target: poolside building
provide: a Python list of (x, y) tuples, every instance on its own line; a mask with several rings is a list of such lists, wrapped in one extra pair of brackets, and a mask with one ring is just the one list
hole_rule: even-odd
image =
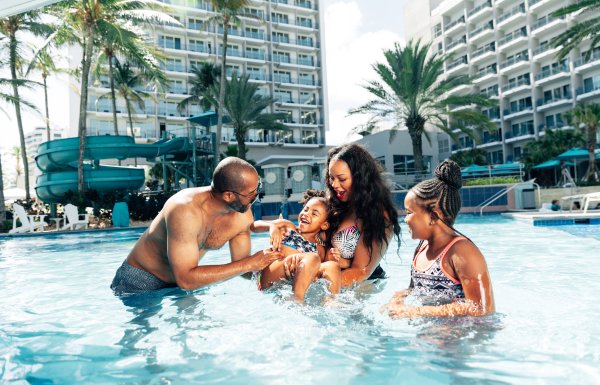
[(495, 164), (519, 160), (526, 152), (525, 143), (543, 136), (546, 129), (573, 129), (567, 125), (564, 114), (579, 103), (600, 102), (600, 46), (593, 47), (585, 42), (564, 60), (557, 60), (558, 49), (552, 48), (550, 41), (575, 23), (575, 15), (557, 19), (551, 16), (553, 12), (573, 1), (545, 0), (488, 0), (482, 1), (444, 0), (408, 1), (406, 5), (406, 39), (417, 38), (432, 42), (432, 47), (437, 53), (453, 55), (445, 62), (445, 76), (467, 74), (474, 78), (472, 86), (462, 86), (449, 91), (454, 94), (478, 92), (499, 100), (499, 106), (484, 111), (498, 126), (496, 133), (478, 129), (481, 143), (475, 143), (463, 133), (459, 135), (459, 143), (452, 144), (452, 153), (474, 147), (485, 149), (490, 163)]
[[(320, 0), (283, 0), (271, 1), (253, 0), (245, 12), (259, 18), (241, 17), (241, 24), (229, 27), (226, 74), (235, 72), (249, 74), (252, 80), (260, 86), (260, 92), (277, 100), (268, 112), (282, 112), (288, 115), (285, 122), (291, 130), (286, 131), (250, 130), (246, 139), (247, 157), (262, 165), (271, 162), (288, 163), (303, 158), (312, 158), (314, 154), (324, 152), (325, 134), (327, 127), (327, 106), (321, 4)], [(177, 104), (189, 95), (191, 84), (191, 68), (205, 62), (213, 63), (219, 66), (221, 61), (223, 28), (210, 21), (216, 15), (208, 0), (160, 0), (170, 7), (169, 14), (181, 22), (182, 27), (162, 26), (152, 31), (152, 39), (165, 57), (163, 63), (170, 86), (166, 93), (158, 93), (149, 88), (143, 88), (153, 96), (146, 99), (144, 109), (136, 107), (133, 117), (134, 134), (138, 143), (150, 143), (164, 136), (188, 136), (190, 129), (189, 117), (203, 112), (199, 105), (191, 105), (183, 111), (177, 110)], [(93, 80), (89, 88), (87, 124), (88, 135), (114, 135), (111, 98), (99, 98), (109, 92), (108, 76)], [(69, 119), (67, 136), (77, 136), (79, 109), (79, 95), (71, 90), (68, 97)], [(119, 134), (130, 133), (124, 100), (117, 99), (117, 117)], [(222, 153), (228, 144), (236, 144), (232, 127), (224, 123), (222, 135), (219, 139)], [(69, 54), (73, 66), (78, 65), (79, 55)], [(71, 48), (79, 52), (80, 47)], [(122, 164), (134, 163), (130, 160)]]

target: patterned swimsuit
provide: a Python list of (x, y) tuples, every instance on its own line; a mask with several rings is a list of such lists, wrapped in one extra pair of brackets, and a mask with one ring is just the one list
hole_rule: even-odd
[(354, 254), (361, 234), (357, 226), (353, 225), (346, 228), (334, 234), (331, 242), (333, 247), (337, 248), (340, 252), (340, 256), (346, 259), (350, 259), (354, 258)]
[(412, 294), (421, 298), (424, 302), (444, 303), (448, 303), (458, 299), (465, 298), (462, 284), (445, 272), (443, 267), (442, 262), (448, 251), (454, 243), (467, 238), (463, 237), (456, 237), (446, 246), (433, 262), (430, 267), (423, 271), (416, 270), (416, 261), (418, 256), (428, 250), (429, 246), (426, 241), (415, 254), (411, 268), (411, 277), (413, 289)]
[(292, 230), (289, 235), (285, 236), (282, 241), (283, 244), (290, 247), (295, 249), (299, 252), (303, 253), (304, 252), (310, 252), (317, 253), (317, 244), (309, 241), (304, 238), (296, 231)]

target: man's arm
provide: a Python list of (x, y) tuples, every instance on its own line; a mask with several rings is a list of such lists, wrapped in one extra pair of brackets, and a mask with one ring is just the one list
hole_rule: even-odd
[[(202, 218), (196, 216), (183, 205), (175, 208), (166, 216), (167, 234), (167, 248), (169, 260), (177, 285), (186, 290), (192, 290), (231, 278), (249, 271), (262, 269), (263, 265), (279, 258), (279, 254), (274, 252), (263, 253), (263, 251), (258, 252), (251, 258), (239, 259), (239, 255), (244, 254), (247, 258), (249, 254), (249, 233), (241, 234), (241, 238), (247, 237), (247, 246), (244, 250), (232, 255), (232, 262), (224, 265), (197, 266), (200, 255), (198, 243), (199, 229), (203, 228)], [(189, 226), (192, 222), (196, 226)], [(240, 240), (242, 247), (244, 242)]]

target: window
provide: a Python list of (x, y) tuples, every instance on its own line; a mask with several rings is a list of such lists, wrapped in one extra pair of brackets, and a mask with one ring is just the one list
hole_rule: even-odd
[(277, 62), (281, 63), (281, 62), (285, 63), (289, 63), (291, 62), (290, 55), (288, 52), (274, 51), (273, 54), (273, 62)]
[(301, 124), (317, 124), (317, 113), (315, 112), (301, 112), (300, 114), (301, 120)]
[(202, 30), (203, 28), (203, 22), (202, 20), (194, 19), (190, 18), (188, 21), (188, 28), (191, 29), (198, 30)]
[(272, 22), (278, 23), (282, 23), (289, 24), (288, 15), (285, 14), (272, 12), (271, 14), (271, 18)]
[(304, 73), (300, 73), (299, 76), (299, 81), (298, 79), (299, 84), (306, 85), (315, 85), (314, 75)]
[(289, 34), (280, 32), (272, 32), (272, 40), (275, 42), (284, 43), (288, 43), (290, 42), (289, 38)]
[(273, 72), (274, 76), (274, 80), (275, 82), (284, 83), (292, 83), (291, 78), (291, 73), (286, 71), (277, 71), (277, 70)]
[(174, 49), (180, 49), (182, 48), (181, 43), (181, 39), (177, 37), (165, 36), (159, 36), (159, 46), (163, 48)]
[(292, 103), (292, 95), (291, 91), (274, 90), (274, 99), (282, 103)]
[(433, 37), (436, 38), (440, 36), (441, 36), (442, 32), (442, 27), (441, 23), (439, 23), (435, 25), (432, 30)]
[(264, 32), (261, 30), (257, 28), (250, 28), (246, 27), (245, 30), (245, 36), (249, 38), (264, 40)]
[(310, 66), (314, 66), (314, 61), (312, 56), (303, 54), (299, 54), (298, 57), (298, 64), (301, 65)]
[(313, 45), (313, 41), (312, 37), (300, 35), (298, 35), (298, 44), (304, 46), (312, 47)]
[(302, 144), (316, 144), (318, 143), (317, 139), (317, 132), (312, 130), (302, 130), (301, 137)]
[(446, 153), (450, 152), (450, 141), (447, 139), (443, 139), (439, 141), (439, 153)]
[[(393, 155), (393, 166), (395, 175), (402, 175), (415, 172), (415, 167), (414, 156), (410, 155)], [(423, 156), (423, 164), (427, 173), (431, 168), (432, 156)]]

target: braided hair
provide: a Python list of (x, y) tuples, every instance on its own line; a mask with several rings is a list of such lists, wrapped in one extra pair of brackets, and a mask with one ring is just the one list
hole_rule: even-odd
[[(460, 167), (456, 162), (449, 160), (445, 160), (437, 166), (434, 173), (436, 178), (429, 179), (419, 183), (411, 189), (418, 199), (420, 199), (420, 205), (434, 217), (440, 219), (444, 223), (451, 228), (461, 208), (460, 188), (462, 187), (462, 181)], [(443, 216), (439, 218), (435, 211), (437, 207)]]
[[(390, 227), (397, 238), (399, 246), (400, 228), (397, 212), (392, 200), (391, 191), (381, 175), (383, 169), (378, 161), (374, 159), (365, 148), (357, 144), (348, 144), (333, 148), (328, 152), (327, 167), (325, 178), (330, 207), (328, 218), (331, 227), (326, 231), (327, 241), (329, 246), (334, 233), (338, 231), (341, 223), (348, 213), (353, 212), (357, 219), (362, 222), (362, 235), (371, 259), (373, 241), (383, 248), (384, 241), (387, 248), (391, 240), (387, 237), (386, 230)], [(330, 181), (329, 165), (337, 160), (341, 160), (347, 163), (352, 175), (352, 193), (348, 202), (344, 202), (337, 198)]]

